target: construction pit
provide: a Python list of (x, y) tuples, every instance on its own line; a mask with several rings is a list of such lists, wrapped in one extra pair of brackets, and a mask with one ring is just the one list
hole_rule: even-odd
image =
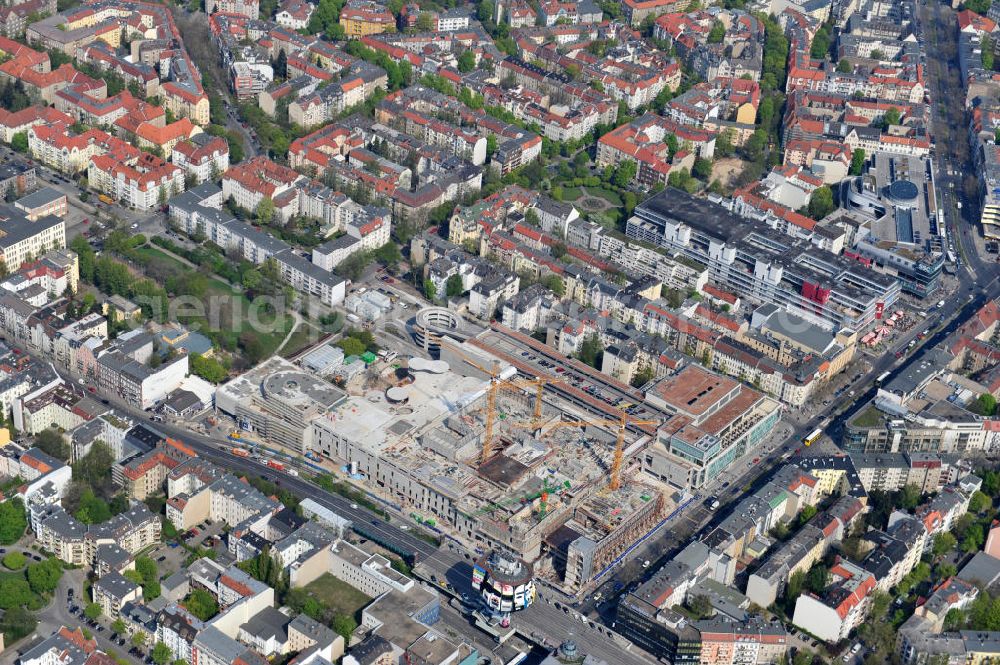
[(668, 487), (641, 474), (635, 457), (651, 443), (650, 435), (624, 432), (618, 488), (610, 489), (619, 425), (586, 413), (499, 362), (480, 349), (467, 344), (455, 344), (449, 361), (412, 360), (368, 378), (320, 421), (313, 445), (323, 454), (350, 467), (353, 479), (415, 520), (455, 538), (474, 550), (501, 549), (532, 563), (538, 576), (576, 592), (630, 545), (656, 525), (671, 506)]

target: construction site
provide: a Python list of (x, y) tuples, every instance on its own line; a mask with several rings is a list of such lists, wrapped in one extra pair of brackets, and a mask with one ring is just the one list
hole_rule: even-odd
[(670, 502), (671, 491), (661, 482), (643, 475), (636, 456), (654, 442), (657, 428), (668, 416), (640, 421), (620, 410), (597, 414), (565, 399), (551, 387), (560, 380), (555, 377), (530, 377), (472, 343), (440, 340), (440, 360), (412, 358), (370, 367), (363, 382), (349, 384), (346, 397), (309, 422), (309, 431), (302, 433), (304, 448), (347, 468), (351, 479), (413, 519), (461, 541), (471, 549), (505, 551), (531, 564), (535, 575), (576, 592), (658, 522)]

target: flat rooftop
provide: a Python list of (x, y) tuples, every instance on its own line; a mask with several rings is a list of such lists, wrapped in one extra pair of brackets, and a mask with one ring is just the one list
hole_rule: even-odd
[(662, 398), (668, 406), (694, 417), (703, 415), (740, 387), (740, 383), (728, 377), (714, 373), (695, 365), (688, 365), (678, 373), (663, 380), (654, 387), (656, 394)]

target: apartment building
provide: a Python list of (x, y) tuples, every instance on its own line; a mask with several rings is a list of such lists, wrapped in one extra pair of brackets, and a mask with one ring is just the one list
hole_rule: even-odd
[(249, 519), (277, 512), (281, 507), (276, 501), (265, 496), (247, 483), (231, 475), (219, 475), (218, 469), (206, 469), (202, 464), (188, 464), (177, 467), (168, 476), (168, 487), (167, 518), (179, 529), (187, 529), (207, 519), (222, 520), (234, 528)]
[(162, 83), (161, 88), (165, 110), (169, 110), (177, 117), (186, 117), (199, 126), (205, 126), (209, 124), (209, 99), (199, 85), (172, 80)]
[(349, 256), (362, 251), (370, 251), (383, 246), (390, 240), (391, 223), (388, 210), (384, 209), (382, 213), (376, 214), (369, 220), (360, 220), (346, 223), (343, 228), (345, 233), (317, 247), (312, 250), (312, 263), (324, 270), (331, 271)]
[[(597, 162), (599, 166), (614, 166), (628, 160), (635, 161), (638, 167), (637, 178), (639, 182), (650, 187), (667, 184), (670, 171), (674, 168), (690, 168), (693, 164), (693, 156), (710, 160), (714, 156), (716, 137), (714, 133), (689, 125), (679, 124), (666, 118), (652, 114), (647, 114), (602, 136), (598, 141)], [(666, 141), (671, 134), (681, 145), (690, 146), (689, 150), (673, 152)]]
[(678, 0), (622, 0), (623, 17), (629, 26), (636, 28), (648, 17), (657, 17), (668, 12), (677, 11), (687, 8), (688, 3)]
[(119, 345), (97, 356), (97, 380), (102, 389), (115, 395), (121, 399), (142, 409), (147, 409), (159, 403), (170, 393), (177, 389), (189, 371), (189, 358), (185, 352), (165, 361), (154, 370), (135, 354)]
[(341, 9), (339, 21), (344, 28), (347, 37), (353, 39), (359, 39), (366, 36), (381, 33), (393, 28), (395, 24), (395, 17), (382, 5), (371, 0), (351, 0)]
[[(764, 36), (764, 29), (760, 21), (750, 14), (742, 11), (708, 12), (703, 9), (691, 12), (663, 14), (656, 19), (654, 33), (656, 38), (668, 41), (673, 45), (679, 57), (704, 80), (711, 81), (720, 78), (759, 80), (761, 74)], [(716, 42), (708, 38), (717, 22), (725, 27), (722, 39)]]
[[(941, 349), (934, 349), (926, 360), (914, 365), (879, 389), (871, 403), (855, 415), (846, 425), (843, 443), (844, 449), (854, 454), (915, 453), (949, 453), (968, 454), (974, 451), (992, 451), (1000, 442), (990, 423), (962, 406), (986, 389), (947, 368), (954, 361), (952, 355)], [(933, 395), (934, 399), (927, 399), (924, 395)], [(946, 411), (949, 417), (940, 417)]]
[(476, 165), (483, 165), (486, 160), (486, 137), (473, 133), (451, 124), (407, 110), (400, 115), (405, 124), (405, 131), (431, 145), (443, 147), (449, 150), (454, 154)]
[(300, 30), (306, 28), (314, 8), (312, 4), (298, 0), (292, 0), (283, 4), (279, 9), (275, 16), (275, 22), (279, 25), (295, 30)]
[(159, 76), (153, 67), (140, 62), (134, 63), (118, 55), (106, 42), (97, 41), (77, 51), (77, 59), (105, 71), (115, 72), (128, 85), (136, 85), (142, 92), (144, 98), (159, 96)]
[(22, 665), (46, 665), (57, 662), (85, 663), (94, 655), (98, 654), (96, 640), (85, 638), (80, 627), (73, 630), (61, 625), (56, 632), (42, 640), (39, 644), (21, 654), (19, 661)]
[(136, 158), (123, 162), (112, 154), (97, 155), (91, 159), (88, 170), (88, 181), (91, 187), (134, 209), (145, 211), (164, 205), (169, 198), (185, 190), (185, 172), (181, 168), (147, 152), (142, 152)]
[(171, 151), (171, 163), (183, 170), (187, 174), (193, 176), (195, 182), (199, 184), (211, 179), (215, 180), (229, 169), (229, 147), (227, 141), (223, 138), (201, 133), (174, 144)]
[(160, 518), (152, 513), (140, 502), (134, 502), (127, 511), (114, 516), (108, 521), (100, 524), (84, 525), (58, 505), (40, 507), (31, 515), (31, 523), (40, 544), (61, 560), (75, 565), (93, 565), (99, 545), (114, 544), (132, 554), (160, 542), (161, 526)]
[(389, 561), (383, 556), (376, 554), (370, 554), (343, 540), (339, 540), (330, 547), (330, 572), (337, 578), (346, 582), (370, 597), (377, 597), (393, 590), (404, 592), (414, 587), (415, 583), (412, 579), (392, 568)]
[(10, 269), (17, 269), (28, 260), (41, 256), (50, 250), (66, 247), (65, 222), (61, 218), (51, 215), (46, 215), (32, 220), (21, 210), (11, 206), (0, 205), (0, 260)]
[(53, 14), (57, 12), (57, 5), (49, 0), (28, 0), (28, 1), (0, 8), (0, 34), (10, 38), (19, 38), (24, 35), (29, 19), (44, 13)]
[(99, 605), (104, 615), (112, 619), (118, 619), (122, 608), (126, 602), (136, 602), (142, 599), (142, 587), (117, 572), (110, 572), (96, 580), (91, 586), (93, 601)]
[(303, 177), (292, 169), (279, 165), (264, 156), (259, 156), (230, 167), (223, 175), (222, 186), (224, 199), (231, 199), (239, 206), (251, 212), (255, 211), (261, 200), (268, 198), (273, 202), (277, 195), (288, 190)]
[(206, 5), (206, 13), (211, 14), (215, 13), (232, 14), (243, 16), (250, 19), (259, 19), (259, 0), (207, 0)]
[(196, 452), (184, 443), (175, 439), (167, 438), (160, 442), (150, 451), (123, 461), (112, 469), (112, 477), (123, 489), (129, 497), (140, 501), (163, 490), (169, 472), (185, 462), (197, 457)]
[(72, 175), (88, 169), (92, 157), (108, 152), (123, 153), (133, 153), (137, 150), (125, 142), (98, 129), (90, 129), (80, 134), (73, 134), (67, 125), (43, 125), (39, 124), (28, 129), (29, 153), (37, 160), (59, 172)]
[(13, 399), (11, 406), (14, 426), (20, 431), (36, 434), (54, 425), (65, 430), (70, 430), (106, 412), (107, 408), (85, 393), (81, 388), (64, 382), (60, 379), (36, 388)]
[[(170, 218), (190, 235), (201, 233), (223, 248), (238, 250), (247, 260), (259, 265), (268, 260), (274, 260), (283, 278), (296, 289), (317, 298), (331, 306), (344, 301), (346, 281), (304, 258), (285, 243), (260, 230), (243, 223), (217, 208), (202, 204), (212, 202), (217, 198), (218, 187), (203, 185), (207, 190), (178, 197), (170, 201)], [(277, 185), (240, 170), (237, 178), (230, 178), (230, 192), (252, 203), (252, 196), (277, 189)], [(257, 189), (250, 193), (241, 183), (249, 183)], [(289, 202), (296, 192), (286, 188), (283, 193), (289, 195)], [(296, 178), (302, 177), (288, 168), (278, 167), (294, 174)]]
[(155, 642), (163, 642), (169, 649), (174, 658), (192, 662), (192, 646), (197, 635), (204, 630), (205, 624), (182, 607), (171, 603), (159, 615), (156, 627)]
[(786, 629), (777, 622), (768, 622), (758, 617), (740, 621), (732, 621), (725, 618), (706, 619), (694, 622), (693, 626), (698, 632), (700, 640), (700, 653), (698, 662), (708, 665), (760, 665), (781, 663), (785, 660), (788, 638)]
[(520, 276), (509, 272), (499, 270), (485, 276), (469, 290), (469, 312), (474, 316), (484, 320), (490, 320), (502, 304), (517, 295), (520, 287)]
[(835, 643), (845, 639), (867, 618), (873, 593), (877, 587), (877, 580), (871, 573), (857, 565), (842, 559), (830, 569), (832, 581), (822, 594), (804, 593), (797, 599), (792, 623), (827, 643)]
[(321, 88), (313, 88), (309, 91), (305, 91), (289, 103), (288, 108), (289, 120), (304, 127), (312, 127), (324, 124), (347, 109), (365, 101), (378, 89), (385, 89), (387, 78), (384, 70), (368, 63), (360, 62), (351, 67), (351, 73), (341, 72), (340, 78)]
[[(832, 545), (842, 541), (853, 525), (864, 513), (864, 506), (858, 498), (853, 496), (845, 496), (838, 499), (832, 506), (815, 517), (788, 540), (769, 553), (762, 565), (748, 578), (745, 594), (751, 601), (763, 607), (768, 607), (774, 603), (792, 575), (806, 572), (827, 553)], [(810, 474), (802, 482), (818, 484), (818, 479)]]
[(74, 121), (71, 117), (51, 107), (45, 106), (30, 106), (22, 110), (14, 113), (0, 108), (0, 139), (9, 144), (15, 134), (26, 132), (35, 125), (50, 125), (61, 124), (70, 125)]

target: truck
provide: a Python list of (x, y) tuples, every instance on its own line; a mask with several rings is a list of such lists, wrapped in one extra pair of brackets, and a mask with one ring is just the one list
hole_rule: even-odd
[(231, 453), (236, 456), (240, 457), (245, 458), (249, 457), (249, 452), (245, 449), (233, 447), (231, 449)]
[(267, 467), (280, 471), (286, 470), (283, 464), (272, 459), (268, 459), (266, 463)]
[(286, 469), (287, 474), (291, 476), (296, 477), (299, 475), (299, 472), (295, 469), (288, 468), (290, 469)]

